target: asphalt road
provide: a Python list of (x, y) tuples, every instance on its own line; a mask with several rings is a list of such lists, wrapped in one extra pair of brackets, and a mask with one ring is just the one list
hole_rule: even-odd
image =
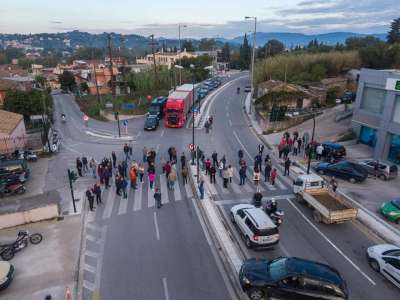
[[(280, 172), (278, 177), (286, 188), (279, 187), (272, 191), (265, 184), (263, 187), (265, 196), (278, 198), (279, 207), (285, 211), (285, 220), (280, 229), (281, 241), (274, 250), (264, 251), (253, 251), (245, 249), (244, 243), (233, 226), (231, 228), (247, 257), (266, 257), (271, 259), (281, 256), (294, 256), (306, 258), (328, 264), (338, 269), (349, 285), (350, 299), (399, 299), (400, 291), (370, 268), (365, 258), (366, 248), (372, 245), (383, 242), (358, 222), (333, 225), (316, 224), (312, 219), (311, 212), (308, 208), (299, 204), (292, 198), (290, 180), (284, 179)], [(236, 87), (241, 86), (241, 90), (249, 81), (243, 79), (220, 94), (211, 110), (215, 120), (212, 132), (208, 136), (203, 130), (198, 136), (204, 149), (210, 154), (214, 150), (218, 151), (220, 157), (225, 154), (228, 162), (237, 167), (237, 152), (240, 148), (244, 150), (248, 165), (252, 165), (252, 159), (256, 154), (257, 145), (260, 143), (247, 123), (243, 109), (244, 94), (236, 95)], [(235, 193), (213, 195), (227, 217), (230, 207), (236, 204), (250, 201), (252, 194), (243, 191), (239, 194)]]

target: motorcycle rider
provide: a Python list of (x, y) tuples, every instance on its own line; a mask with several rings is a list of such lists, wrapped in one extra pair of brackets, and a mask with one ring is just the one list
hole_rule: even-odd
[(237, 87), (237, 94), (241, 93), (240, 92), (240, 87)]
[(276, 213), (277, 209), (277, 203), (275, 199), (271, 199), (273, 200), (268, 200), (265, 209), (266, 214), (270, 216), (275, 213)]
[(254, 206), (259, 207), (261, 206), (262, 202), (262, 197), (263, 197), (261, 192), (258, 190), (253, 196), (253, 202)]

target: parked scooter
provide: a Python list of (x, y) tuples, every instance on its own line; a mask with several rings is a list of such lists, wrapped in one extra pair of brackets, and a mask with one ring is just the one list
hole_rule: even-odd
[(3, 245), (2, 251), (1, 249), (0, 252), (0, 256), (1, 256), (3, 260), (10, 260), (14, 257), (15, 253), (21, 250), (26, 247), (27, 247), (29, 242), (35, 245), (40, 243), (42, 241), (43, 237), (40, 233), (29, 234), (29, 232), (25, 230), (22, 230), (18, 232), (16, 241), (13, 243), (9, 245)]
[(265, 208), (265, 212), (271, 219), (274, 223), (278, 227), (283, 223), (284, 211), (277, 208), (277, 203), (275, 199), (274, 199), (267, 201)]
[(21, 194), (25, 193), (26, 189), (24, 185), (21, 185), (23, 184), (19, 182), (15, 182), (10, 184), (4, 183), (0, 184), (0, 198), (4, 197), (5, 196), (17, 194)]

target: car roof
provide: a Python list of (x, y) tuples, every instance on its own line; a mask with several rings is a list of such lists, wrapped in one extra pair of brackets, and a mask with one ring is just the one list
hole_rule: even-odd
[(322, 144), (333, 148), (341, 148), (345, 146), (342, 145), (334, 142), (328, 141), (324, 141), (326, 142), (322, 142)]
[(311, 181), (323, 181), (323, 178), (315, 174), (302, 174), (304, 175), (299, 175), (298, 178), (304, 181), (310, 182)]
[(286, 268), (288, 273), (297, 274), (301, 274), (315, 278), (321, 279), (339, 285), (343, 284), (343, 280), (337, 270), (325, 264), (300, 258), (295, 257), (287, 258), (286, 264)]
[(0, 261), (0, 280), (7, 276), (8, 273), (11, 266), (11, 264), (9, 262), (5, 261)]
[(258, 229), (269, 228), (275, 228), (276, 226), (272, 221), (261, 208), (258, 208), (254, 207), (252, 208), (245, 208), (244, 210), (247, 214), (256, 224), (254, 224)]

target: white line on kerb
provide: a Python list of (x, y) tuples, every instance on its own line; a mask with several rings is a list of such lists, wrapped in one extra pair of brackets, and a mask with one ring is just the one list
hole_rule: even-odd
[(375, 286), (376, 284), (373, 280), (358, 267), (355, 263), (338, 248), (333, 242), (329, 240), (327, 236), (318, 229), (301, 211), (294, 205), (290, 199), (286, 199), (296, 211), (304, 218), (306, 222), (320, 234), (337, 252), (341, 255), (362, 275), (372, 284)]
[(160, 240), (160, 236), (158, 224), (157, 218), (157, 214), (158, 213), (154, 212), (154, 219), (156, 234), (157, 240)]
[(165, 132), (165, 129), (163, 129), (161, 133), (161, 136), (162, 138)]
[(165, 300), (169, 300), (169, 295), (168, 290), (167, 281), (166, 277), (163, 277), (162, 279), (164, 292)]

